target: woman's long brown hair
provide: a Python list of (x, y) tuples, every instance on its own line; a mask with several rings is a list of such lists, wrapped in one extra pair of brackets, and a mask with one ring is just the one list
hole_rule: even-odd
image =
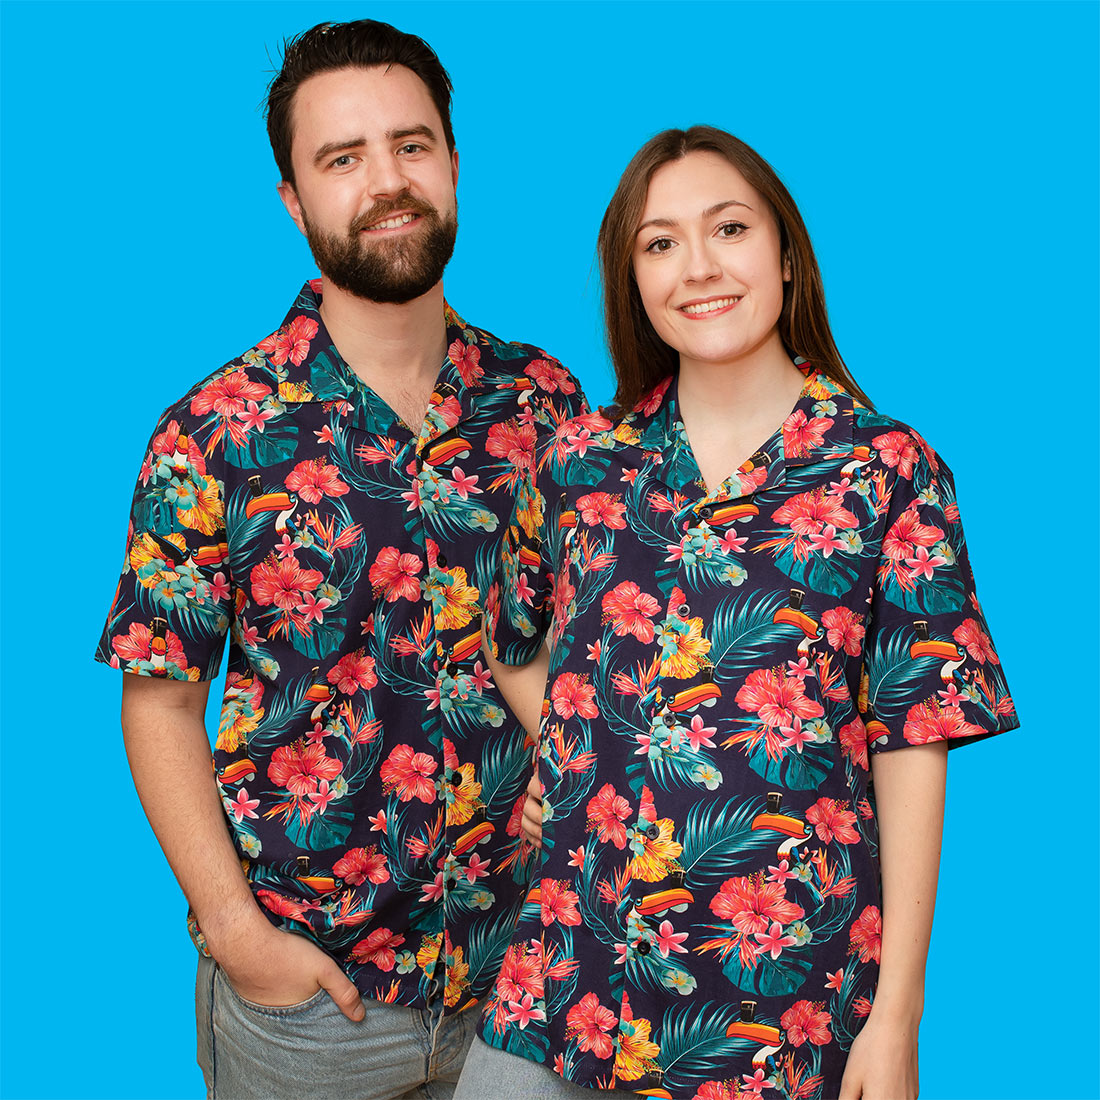
[(806, 227), (795, 202), (770, 165), (748, 145), (722, 130), (708, 126), (694, 126), (686, 130), (669, 129), (656, 135), (639, 150), (627, 167), (605, 213), (598, 238), (608, 344), (617, 380), (615, 402), (623, 411), (632, 409), (642, 396), (678, 368), (679, 354), (659, 338), (644, 310), (633, 271), (632, 254), (652, 175), (662, 166), (697, 151), (713, 152), (726, 159), (769, 204), (778, 225), (782, 255), (789, 261), (791, 277), (784, 285), (783, 303), (777, 327), (785, 349), (791, 357), (801, 356), (868, 407), (873, 407), (848, 370), (831, 334), (820, 273)]

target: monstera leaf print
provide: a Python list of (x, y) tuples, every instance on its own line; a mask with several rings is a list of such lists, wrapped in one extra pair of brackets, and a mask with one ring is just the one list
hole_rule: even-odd
[[(809, 943), (800, 947), (792, 943), (783, 947), (776, 955), (765, 946), (749, 965), (743, 964), (740, 952), (734, 950), (727, 958), (722, 968), (727, 978), (744, 991), (770, 997), (786, 995), (800, 989), (812, 967), (813, 947)], [(784, 935), (778, 925), (774, 925), (767, 935), (773, 935), (777, 943), (792, 938)]]

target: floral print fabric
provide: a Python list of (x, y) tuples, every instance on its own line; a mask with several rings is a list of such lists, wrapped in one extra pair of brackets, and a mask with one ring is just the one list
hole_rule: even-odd
[(1013, 705), (974, 590), (952, 479), (946, 466), (914, 430), (859, 405), (842, 389), (802, 363), (807, 378), (801, 398), (778, 432), (712, 496), (707, 495), (677, 410), (675, 378), (668, 379), (626, 416), (581, 415), (546, 441), (522, 480), (498, 583), (488, 597), (495, 647), (504, 661), (523, 664), (549, 636), (551, 658), (538, 768), (545, 793), (541, 874), (533, 883), (482, 1025), (487, 1042), (547, 1065), (573, 1083), (687, 1100), (836, 1097), (848, 1050), (873, 1004), (881, 941), (880, 886), (869, 754), (939, 740), (959, 745), (1017, 725)]
[(496, 976), (527, 884), (531, 862), (518, 825), (530, 760), (524, 734), (498, 695), (480, 653), (481, 610), (517, 485), (540, 438), (585, 407), (576, 382), (558, 363), (533, 347), (502, 342), (447, 311), (447, 355), (421, 428), (413, 432), (343, 364), (320, 319), (320, 282), (306, 283), (279, 331), (199, 384), (161, 417), (144, 460), (134, 497), (124, 569), (96, 657), (131, 674), (198, 681), (215, 676), (227, 633), (231, 652), (213, 764), (229, 827), (260, 906), (274, 924), (309, 935), (331, 953), (367, 996), (419, 1007), (441, 995), (450, 1011), (482, 995)]

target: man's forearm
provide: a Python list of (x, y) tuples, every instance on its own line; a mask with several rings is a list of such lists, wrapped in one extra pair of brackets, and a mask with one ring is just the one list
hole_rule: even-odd
[(880, 975), (875, 1004), (876, 1012), (918, 1019), (923, 1009), (925, 967), (931, 931), (941, 851), (947, 759), (946, 741), (872, 755), (872, 765), (878, 823), (883, 897), (883, 924)]
[(225, 814), (212, 773), (210, 748), (203, 720), (207, 685), (144, 680), (127, 676), (123, 693), (123, 731), (133, 778), (146, 815), (215, 955), (219, 945), (266, 919), (258, 909), (226, 827)]

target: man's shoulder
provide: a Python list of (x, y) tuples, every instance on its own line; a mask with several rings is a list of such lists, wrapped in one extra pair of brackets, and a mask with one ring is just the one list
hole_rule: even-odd
[[(486, 386), (514, 385), (520, 378), (526, 379), (526, 386), (544, 396), (571, 399), (569, 413), (586, 410), (580, 382), (557, 357), (538, 345), (521, 341), (505, 341), (485, 328), (466, 322), (452, 313), (448, 315), (449, 323), (456, 325), (461, 334), (448, 348), (448, 356), (462, 368), (459, 359), (475, 359), (479, 377)], [(449, 333), (455, 333), (455, 328), (449, 327)]]

